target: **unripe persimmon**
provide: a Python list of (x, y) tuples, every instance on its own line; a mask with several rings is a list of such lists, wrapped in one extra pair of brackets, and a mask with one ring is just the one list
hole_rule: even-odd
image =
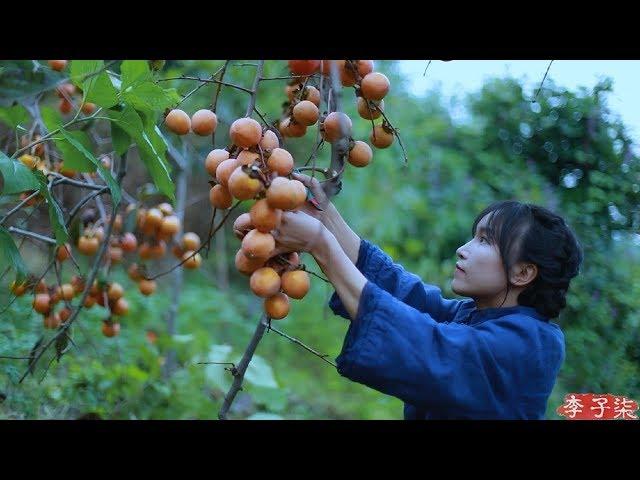
[(194, 133), (201, 136), (211, 135), (216, 129), (218, 122), (216, 114), (212, 111), (207, 109), (201, 109), (194, 113), (191, 119), (191, 128)]
[(191, 120), (189, 116), (182, 110), (178, 109), (172, 109), (166, 117), (165, 120), (168, 129), (175, 133), (179, 135), (184, 135), (190, 132), (191, 126)]
[(267, 298), (273, 296), (280, 290), (281, 282), (280, 276), (278, 274), (275, 270), (269, 267), (261, 267), (252, 273), (250, 279), (250, 290), (256, 295), (263, 298)]
[(302, 299), (307, 293), (310, 287), (310, 280), (309, 275), (306, 271), (300, 270), (294, 270), (283, 273), (282, 278), (282, 289), (289, 297), (297, 299)]
[(290, 303), (289, 299), (287, 295), (281, 292), (280, 292), (270, 297), (265, 299), (264, 304), (264, 308), (265, 312), (270, 319), (281, 319), (287, 316), (289, 312), (290, 308)]
[(262, 258), (266, 260), (275, 247), (275, 240), (270, 233), (263, 233), (256, 229), (253, 229), (242, 239), (242, 250), (250, 259), (258, 258)]
[(263, 233), (268, 233), (272, 230), (278, 228), (281, 222), (282, 214), (282, 210), (270, 207), (266, 199), (260, 199), (252, 206), (249, 213), (251, 224), (259, 231)]
[(210, 203), (216, 208), (222, 209), (226, 209), (230, 208), (233, 202), (233, 197), (225, 186), (219, 184), (212, 187), (209, 194)]
[(244, 117), (236, 120), (231, 125), (229, 134), (233, 143), (239, 147), (244, 148), (249, 148), (258, 144), (262, 138), (262, 129), (259, 123), (255, 120), (248, 117)]

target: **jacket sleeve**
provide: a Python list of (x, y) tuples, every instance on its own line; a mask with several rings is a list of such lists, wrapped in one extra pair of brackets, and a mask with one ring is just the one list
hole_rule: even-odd
[[(405, 270), (400, 264), (394, 263), (392, 259), (378, 247), (364, 239), (361, 240), (356, 268), (370, 281), (391, 294), (392, 296), (423, 313), (428, 313), (435, 320), (439, 322), (448, 322), (453, 319), (464, 300), (448, 299), (443, 298), (439, 286), (424, 283), (417, 275)], [(335, 314), (351, 320), (335, 290), (329, 301), (329, 306)]]
[(420, 408), (453, 410), (479, 418), (491, 418), (512, 412), (519, 395), (524, 394), (532, 372), (540, 372), (549, 377), (555, 375), (558, 365), (543, 365), (540, 346), (520, 318), (501, 317), (473, 327), (457, 323), (437, 323), (433, 317), (403, 303), (373, 283), (367, 282), (362, 292), (356, 317), (350, 324), (341, 353), (337, 359), (338, 372), (343, 376)]

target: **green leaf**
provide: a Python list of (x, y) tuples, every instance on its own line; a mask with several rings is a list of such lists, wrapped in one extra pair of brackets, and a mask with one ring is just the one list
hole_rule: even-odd
[(111, 124), (112, 143), (115, 151), (118, 155), (122, 156), (129, 148), (131, 144), (132, 140), (130, 135), (115, 123), (111, 121), (110, 126)]
[(25, 279), (28, 272), (23, 260), (18, 249), (15, 244), (13, 239), (7, 230), (0, 226), (0, 263), (1, 269), (4, 270), (8, 265), (16, 270), (16, 282), (20, 283)]
[(0, 72), (0, 105), (8, 106), (12, 105), (15, 101), (30, 97), (42, 92), (54, 89), (64, 78), (64, 74), (56, 72), (37, 63), (29, 60), (12, 61), (4, 60)]
[(139, 114), (131, 107), (131, 106), (127, 106), (121, 111), (109, 110), (107, 114), (113, 122), (117, 122), (118, 127), (122, 128), (125, 132), (131, 136), (137, 145), (142, 160), (159, 190), (173, 200), (175, 200), (174, 193), (174, 185), (169, 173), (168, 165), (165, 158), (166, 146), (163, 139), (155, 129), (155, 125), (145, 130), (145, 126)]
[(84, 145), (75, 139), (71, 134), (74, 133), (82, 133), (80, 132), (68, 132), (63, 129), (62, 128), (61, 133), (72, 146), (94, 165), (97, 167), (100, 176), (108, 186), (111, 192), (112, 199), (115, 207), (119, 204), (121, 199), (121, 193), (120, 188), (110, 171), (105, 168), (93, 155), (90, 151), (86, 149)]
[(175, 96), (167, 92), (157, 85), (151, 82), (146, 82), (135, 86), (128, 87), (121, 95), (122, 99), (138, 110), (145, 110), (162, 111), (178, 102), (181, 99), (175, 100)]
[(41, 108), (41, 115), (44, 123), (48, 131), (51, 132), (61, 127), (63, 124), (62, 118), (58, 110), (46, 106)]
[(118, 93), (106, 71), (94, 74), (104, 68), (104, 62), (101, 60), (75, 60), (71, 62), (71, 79), (73, 83), (82, 88), (85, 102), (91, 102), (105, 108), (109, 108), (118, 103), (117, 94)]
[(0, 191), (3, 195), (7, 195), (19, 193), (26, 191), (35, 190), (39, 188), (39, 184), (31, 170), (19, 161), (10, 158), (0, 151), (0, 175), (2, 176), (4, 185)]
[(41, 171), (36, 170), (34, 173), (40, 185), (39, 192), (46, 198), (48, 206), (50, 220), (58, 246), (63, 244), (68, 240), (69, 235), (66, 229), (63, 215), (59, 206), (52, 196), (48, 188), (48, 183), (46, 178)]
[(19, 125), (28, 121), (30, 117), (28, 112), (25, 107), (20, 104), (17, 104), (10, 107), (0, 108), (0, 121), (8, 125), (15, 130)]
[(147, 61), (143, 60), (126, 60), (122, 62), (120, 68), (122, 84), (121, 88), (124, 93), (129, 87), (135, 86), (141, 83), (152, 81), (152, 76)]
[(65, 168), (67, 168), (81, 172), (92, 172), (96, 171), (96, 166), (78, 147), (71, 143), (70, 138), (78, 145), (80, 145), (87, 151), (91, 150), (92, 146), (91, 142), (87, 134), (82, 131), (65, 131), (61, 129), (59, 133), (60, 139), (54, 140), (56, 146), (61, 152)]

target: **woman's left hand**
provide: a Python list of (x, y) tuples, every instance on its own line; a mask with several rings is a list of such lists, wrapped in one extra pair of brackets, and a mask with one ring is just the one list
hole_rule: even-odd
[(325, 227), (319, 220), (301, 211), (287, 211), (282, 214), (281, 225), (276, 229), (272, 230), (271, 232), (276, 242), (276, 249), (272, 256), (276, 254), (287, 252), (312, 252), (318, 245), (323, 236)]

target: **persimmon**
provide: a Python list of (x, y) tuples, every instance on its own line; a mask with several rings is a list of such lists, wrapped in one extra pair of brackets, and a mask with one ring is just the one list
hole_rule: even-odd
[(157, 207), (161, 212), (164, 216), (169, 216), (174, 214), (174, 210), (171, 204), (170, 204), (166, 202), (162, 202), (164, 203), (160, 203)]
[(269, 267), (261, 267), (252, 273), (249, 282), (251, 291), (256, 295), (260, 297), (267, 298), (272, 296), (279, 292), (281, 284), (281, 278), (275, 270)]
[(43, 321), (44, 327), (48, 329), (54, 329), (58, 328), (61, 324), (61, 322), (60, 315), (56, 312), (57, 313), (52, 313), (45, 315), (44, 314)]
[(393, 143), (394, 139), (393, 133), (381, 125), (376, 125), (373, 130), (370, 136), (370, 142), (377, 148), (381, 149), (389, 147)]
[(72, 300), (76, 293), (74, 288), (70, 283), (66, 283), (61, 285), (56, 288), (56, 292), (59, 297), (67, 301), (68, 301)]
[(379, 72), (371, 72), (362, 78), (361, 87), (361, 92), (363, 97), (369, 100), (381, 100), (388, 94), (390, 87), (390, 83), (387, 77), (383, 74)]
[(150, 246), (149, 252), (151, 256), (151, 258), (155, 258), (156, 259), (160, 258), (166, 254), (166, 245), (165, 241), (161, 240), (158, 240), (158, 241)]
[(282, 214), (282, 210), (270, 207), (266, 199), (260, 199), (252, 206), (249, 213), (251, 224), (259, 231), (263, 233), (268, 233), (272, 230), (278, 228), (281, 222)]
[(249, 148), (258, 144), (262, 137), (262, 129), (260, 125), (256, 120), (246, 117), (235, 120), (231, 125), (229, 134), (233, 143), (239, 147), (244, 148)]
[(83, 304), (85, 308), (91, 308), (95, 305), (96, 301), (96, 298), (92, 295), (87, 295)]
[(85, 287), (85, 281), (81, 276), (75, 275), (71, 277), (71, 284), (73, 288), (76, 295), (82, 293)]
[(215, 176), (219, 183), (225, 187), (227, 187), (229, 178), (236, 168), (240, 166), (240, 162), (235, 158), (230, 158), (220, 163), (216, 170), (216, 174)]
[(137, 248), (137, 240), (134, 234), (130, 232), (126, 232), (122, 237), (120, 241), (120, 245), (121, 249), (125, 252), (134, 252)]
[(264, 258), (256, 258), (252, 259), (247, 257), (241, 249), (236, 252), (235, 259), (235, 266), (238, 271), (243, 274), (248, 276), (258, 269), (264, 266), (265, 263)]
[(181, 224), (179, 218), (175, 215), (167, 215), (162, 221), (160, 228), (160, 232), (167, 235), (171, 236), (175, 234), (180, 230)]
[(258, 258), (262, 258), (266, 260), (275, 247), (275, 240), (270, 233), (263, 233), (256, 229), (253, 229), (242, 239), (242, 250), (250, 259)]
[(384, 100), (380, 100), (379, 102), (369, 101), (361, 97), (357, 97), (357, 111), (361, 118), (368, 120), (374, 120), (379, 118), (384, 110)]
[(156, 282), (153, 280), (147, 280), (143, 278), (143, 279), (140, 280), (138, 284), (139, 290), (142, 294), (148, 296), (154, 293), (156, 289)]
[(76, 86), (71, 83), (65, 83), (61, 85), (59, 85), (56, 89), (56, 93), (59, 98), (64, 98), (65, 96), (69, 97), (73, 96), (76, 92)]
[(321, 99), (319, 90), (313, 86), (306, 86), (304, 92), (302, 95), (302, 100), (307, 100), (319, 107)]
[(34, 169), (37, 165), (39, 161), (38, 157), (31, 155), (25, 154), (19, 157), (20, 162), (24, 164), (27, 168), (32, 169)]
[(293, 102), (296, 96), (300, 91), (300, 89), (301, 85), (297, 83), (292, 85), (287, 85), (285, 88), (285, 93), (287, 96), (290, 102)]
[(348, 160), (350, 164), (356, 167), (364, 167), (368, 165), (371, 161), (373, 154), (371, 147), (367, 143), (358, 140), (354, 142), (354, 145), (349, 152)]
[(226, 209), (230, 208), (233, 202), (233, 197), (225, 186), (218, 184), (211, 188), (209, 195), (210, 203), (215, 207), (221, 209)]
[(114, 282), (109, 285), (107, 292), (108, 299), (113, 301), (117, 300), (122, 297), (123, 297), (124, 293), (124, 289), (121, 284), (117, 283), (118, 282)]
[(117, 246), (110, 246), (108, 252), (111, 263), (116, 264), (121, 263), (123, 259), (123, 251), (121, 247)]
[(65, 323), (69, 318), (71, 314), (71, 309), (67, 308), (69, 307), (63, 307), (58, 313), (61, 323)]
[(216, 130), (218, 122), (216, 114), (212, 111), (207, 109), (201, 109), (194, 113), (191, 119), (191, 130), (196, 134), (202, 136), (211, 135)]
[(300, 270), (293, 270), (283, 273), (281, 279), (282, 291), (292, 298), (301, 299), (306, 295), (310, 287), (310, 280), (309, 275), (306, 271)]
[(122, 297), (112, 302), (110, 309), (113, 315), (117, 315), (122, 316), (127, 315), (129, 310), (129, 305), (126, 299)]
[(191, 126), (191, 120), (189, 116), (182, 110), (178, 109), (172, 109), (166, 117), (165, 120), (168, 129), (175, 133), (179, 135), (184, 135), (190, 132)]
[[(374, 65), (373, 60), (354, 60), (356, 61), (346, 62), (342, 65), (341, 72), (341, 80), (345, 80), (350, 83), (349, 87), (356, 83), (356, 76), (353, 70), (352, 66), (354, 66), (360, 78), (362, 78), (373, 71)], [(343, 85), (348, 86), (344, 82), (343, 81)], [(353, 81), (353, 83), (349, 82)]]
[(148, 242), (144, 242), (139, 246), (138, 251), (139, 257), (144, 260), (147, 260), (152, 258), (153, 256), (151, 250), (151, 246)]
[(196, 233), (192, 232), (188, 232), (183, 235), (181, 242), (183, 250), (197, 250), (201, 247), (201, 242), (200, 238)]
[(64, 114), (66, 114), (70, 113), (72, 109), (72, 105), (70, 101), (65, 98), (62, 98), (59, 103), (58, 106), (60, 112)]
[(268, 317), (272, 319), (281, 319), (287, 316), (289, 312), (290, 308), (290, 302), (288, 296), (285, 294), (280, 292), (270, 297), (265, 299), (264, 304), (264, 309)]
[(37, 293), (34, 298), (33, 303), (33, 307), (35, 311), (39, 313), (46, 314), (50, 311), (50, 302), (51, 298), (49, 294), (45, 293)]
[(243, 150), (238, 154), (237, 159), (240, 165), (249, 165), (253, 164), (256, 160), (260, 159), (260, 154), (247, 150)]
[(251, 222), (250, 213), (244, 213), (239, 215), (234, 222), (232, 229), (234, 234), (238, 239), (242, 240), (247, 233), (254, 228)]
[(281, 176), (286, 176), (290, 174), (294, 166), (294, 160), (291, 154), (287, 150), (278, 147), (272, 151), (270, 156), (267, 161), (267, 165), (270, 169), (276, 173)]
[(259, 144), (263, 151), (266, 150), (272, 150), (279, 147), (279, 141), (277, 135), (271, 130), (266, 130), (264, 133), (262, 138)]
[(45, 284), (44, 280), (40, 280), (34, 289), (35, 293), (47, 293), (48, 289), (46, 283)]
[(331, 143), (343, 137), (350, 136), (352, 131), (352, 121), (344, 112), (331, 112), (324, 120), (322, 129), (324, 138), (327, 142)]
[(263, 190), (264, 186), (261, 180), (253, 178), (242, 170), (242, 167), (238, 167), (231, 175), (228, 181), (228, 190), (232, 196), (240, 200), (248, 200), (254, 198), (257, 194)]
[(200, 253), (195, 253), (195, 256), (193, 251), (188, 249), (183, 255), (182, 260), (186, 262), (182, 264), (184, 268), (191, 269), (195, 269), (200, 267), (202, 260)]
[(292, 116), (297, 122), (306, 126), (310, 126), (316, 123), (319, 117), (319, 110), (317, 106), (312, 102), (308, 100), (304, 100), (297, 103), (294, 107), (292, 111)]
[(81, 254), (89, 256), (94, 255), (97, 251), (99, 247), (99, 240), (96, 236), (88, 237), (83, 235), (78, 238), (78, 249)]
[(285, 177), (275, 177), (272, 181), (266, 193), (266, 198), (270, 207), (283, 210), (293, 210), (299, 205), (299, 195), (297, 187), (293, 182)]
[(19, 284), (14, 280), (11, 284), (10, 287), (10, 291), (16, 296), (23, 296), (27, 289), (27, 282), (25, 281)]
[(102, 226), (98, 226), (89, 231), (92, 236), (98, 239), (99, 242), (102, 242), (104, 239), (104, 229)]
[(225, 160), (229, 159), (229, 151), (222, 149), (215, 149), (210, 151), (205, 160), (205, 168), (212, 177), (216, 177), (216, 170), (219, 165)]
[(295, 207), (292, 209), (294, 210), (302, 206), (306, 200), (307, 196), (307, 189), (303, 183), (298, 180), (291, 180), (290, 183), (293, 187), (296, 193), (295, 198)]
[(161, 211), (157, 208), (152, 208), (147, 211), (144, 222), (144, 228), (151, 228), (155, 229), (159, 228), (163, 221), (164, 217)]
[(97, 108), (96, 104), (90, 102), (82, 103), (81, 110), (84, 114), (89, 115), (93, 114), (96, 110)]
[(127, 270), (127, 273), (130, 279), (136, 281), (140, 280), (142, 277), (141, 273), (140, 273), (138, 265), (136, 263), (132, 263)]
[(293, 267), (297, 267), (299, 264), (299, 254), (296, 252), (290, 252), (287, 259), (290, 265), (288, 266)]
[(71, 248), (69, 244), (65, 243), (57, 248), (56, 253), (56, 258), (59, 262), (63, 262), (69, 258), (71, 254)]
[(301, 137), (305, 135), (307, 131), (307, 126), (301, 123), (297, 122), (288, 117), (283, 121), (283, 126), (285, 133), (285, 135), (290, 137), (297, 138)]
[(49, 63), (50, 68), (56, 71), (61, 71), (65, 69), (68, 63), (68, 60), (48, 60), (48, 65)]
[(107, 320), (103, 321), (101, 330), (104, 336), (110, 338), (118, 335), (120, 331), (120, 323)]
[(320, 64), (320, 60), (289, 60), (288, 63), (290, 71), (295, 75), (310, 75), (314, 73), (319, 70)]

